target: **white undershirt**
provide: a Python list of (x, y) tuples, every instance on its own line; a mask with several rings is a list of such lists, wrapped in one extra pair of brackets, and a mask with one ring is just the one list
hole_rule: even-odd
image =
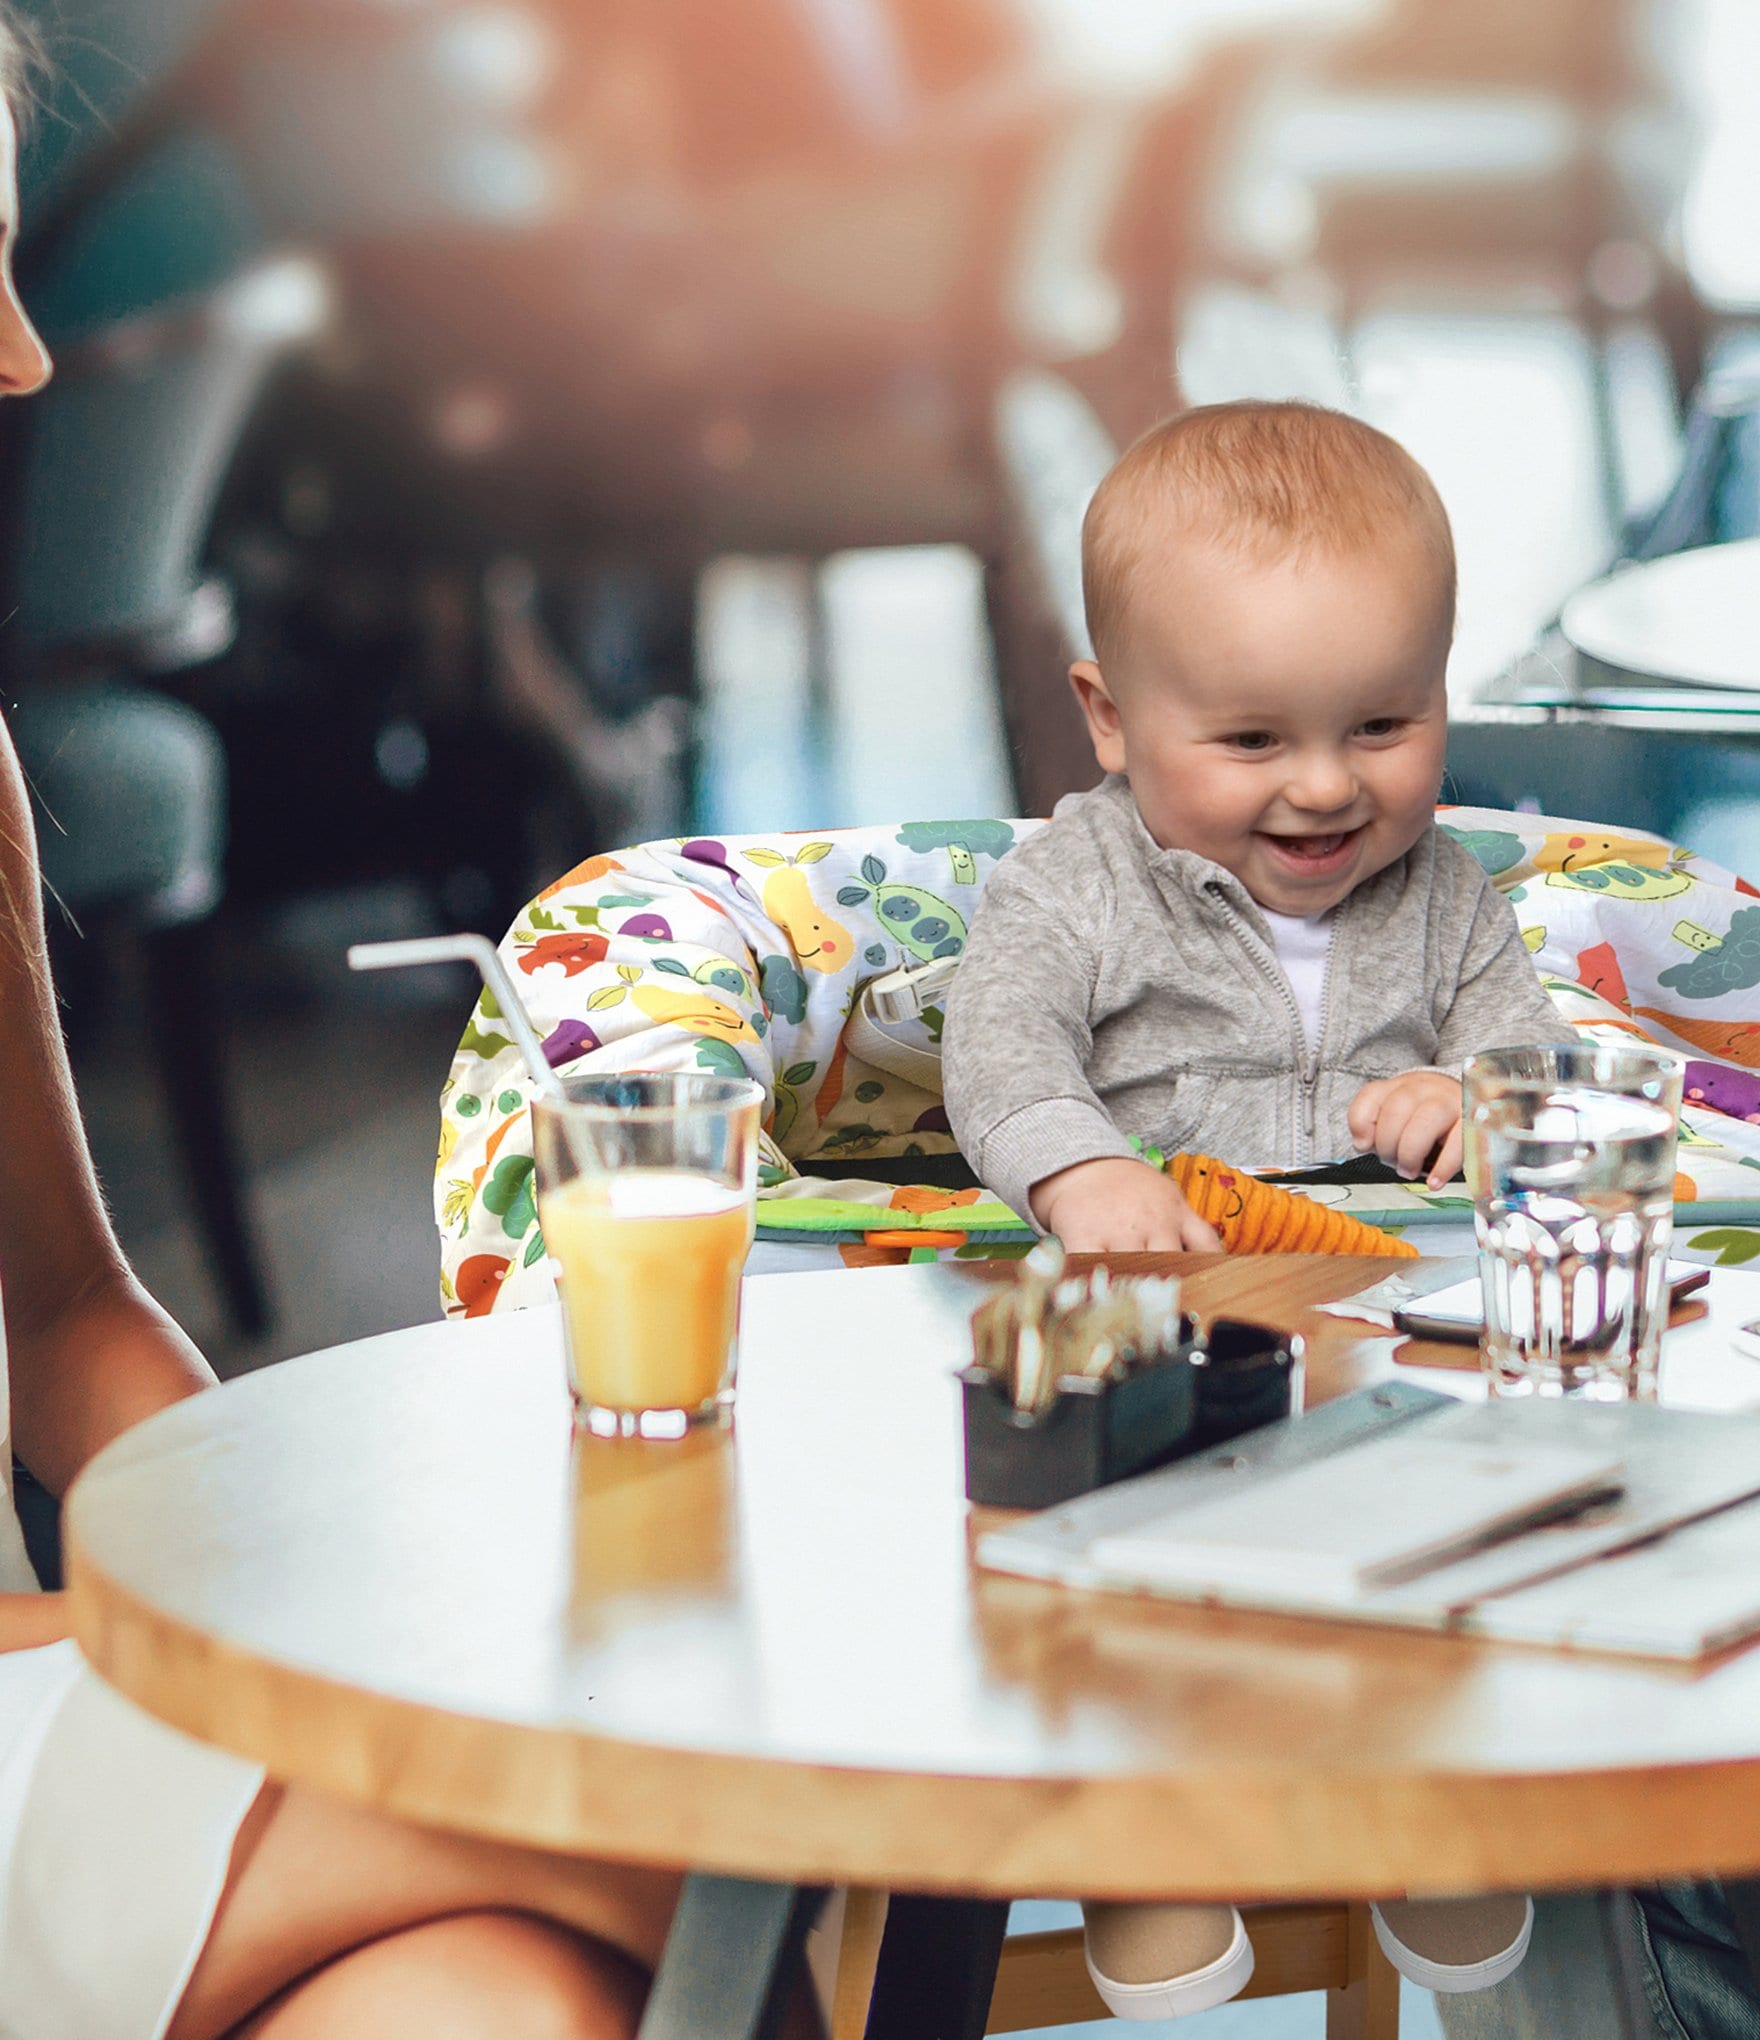
[(1289, 983), (1310, 1048), (1317, 1047), (1322, 1019), (1326, 965), (1331, 939), (1331, 911), (1308, 917), (1286, 916), (1261, 908), (1278, 960)]

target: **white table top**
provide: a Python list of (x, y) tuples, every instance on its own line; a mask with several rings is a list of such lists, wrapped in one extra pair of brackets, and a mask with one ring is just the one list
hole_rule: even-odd
[(1697, 549), (1627, 567), (1577, 592), (1563, 606), (1559, 627), (1574, 649), (1605, 666), (1645, 678), (1703, 686), (1760, 691), (1760, 538)]

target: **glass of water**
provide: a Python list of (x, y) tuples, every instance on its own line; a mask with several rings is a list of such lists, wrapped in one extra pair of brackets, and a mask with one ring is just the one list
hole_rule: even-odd
[(1464, 1129), (1468, 1183), (1473, 1195), (1486, 1318), (1482, 1358), (1496, 1394), (1581, 1394), (1606, 1401), (1654, 1397), (1667, 1304), (1667, 1262), (1672, 1225), (1676, 1138), (1682, 1091), (1682, 1060), (1664, 1049), (1579, 1044), (1482, 1052), (1465, 1065)]

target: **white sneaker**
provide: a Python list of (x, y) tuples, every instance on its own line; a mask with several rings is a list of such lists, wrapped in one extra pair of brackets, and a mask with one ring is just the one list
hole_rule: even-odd
[(1454, 1899), (1391, 1901), (1371, 1906), (1374, 1931), (1384, 1954), (1401, 1975), (1420, 1987), (1445, 1995), (1488, 1989), (1511, 1975), (1524, 1959), (1531, 1937), (1535, 1909), (1529, 1897), (1508, 1894)]
[(1252, 1978), (1254, 1953), (1240, 1914), (1231, 1906), (1089, 1903), (1083, 1904), (1087, 1967), (1094, 1986), (1115, 2018), (1130, 2020), (1170, 2019), (1210, 2010), (1234, 1998)]

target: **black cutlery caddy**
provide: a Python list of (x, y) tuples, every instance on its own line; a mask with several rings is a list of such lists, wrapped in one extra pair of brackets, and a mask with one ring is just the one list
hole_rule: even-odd
[(1301, 1339), (1252, 1321), (1221, 1318), (1212, 1321), (1203, 1339), (1204, 1364), (1196, 1369), (1197, 1389), (1193, 1434), (1184, 1451), (1199, 1451), (1288, 1416), (1300, 1403)]
[(1300, 1362), (1300, 1342), (1265, 1325), (1220, 1318), (1200, 1337), (1188, 1321), (1178, 1347), (1109, 1377), (1065, 1376), (1052, 1406), (1040, 1413), (1018, 1411), (996, 1376), (974, 1364), (961, 1370), (967, 1498), (976, 1504), (1040, 1510), (1226, 1440), (1291, 1413)]

